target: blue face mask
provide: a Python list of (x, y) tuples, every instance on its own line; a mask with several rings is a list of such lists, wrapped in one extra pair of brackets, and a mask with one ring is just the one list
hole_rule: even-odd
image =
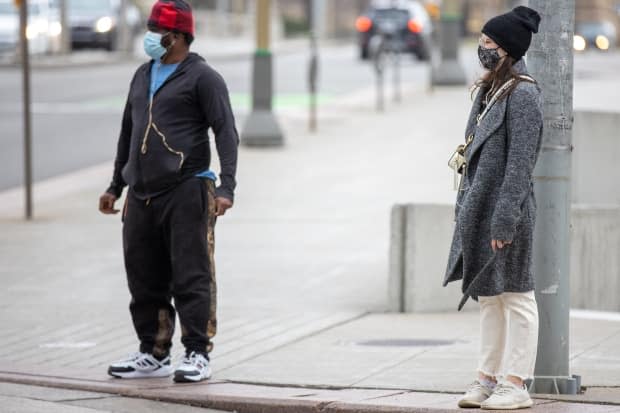
[(148, 30), (146, 34), (145, 33), (143, 44), (145, 53), (153, 59), (159, 61), (166, 54), (167, 50), (163, 47), (161, 43), (162, 39), (162, 34), (153, 32)]

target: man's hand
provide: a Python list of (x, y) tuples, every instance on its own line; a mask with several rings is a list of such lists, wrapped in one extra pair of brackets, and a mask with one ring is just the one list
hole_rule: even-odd
[(492, 249), (495, 253), (498, 249), (503, 249), (504, 247), (509, 245), (512, 244), (512, 241), (492, 240), (491, 243)]
[(117, 199), (115, 195), (114, 195), (107, 192), (100, 196), (99, 203), (99, 211), (104, 214), (108, 215), (109, 214), (116, 214), (120, 211), (114, 208), (114, 205)]
[(223, 216), (227, 210), (233, 206), (233, 202), (230, 200), (226, 198), (222, 197), (216, 197), (215, 200), (215, 215), (218, 216)]

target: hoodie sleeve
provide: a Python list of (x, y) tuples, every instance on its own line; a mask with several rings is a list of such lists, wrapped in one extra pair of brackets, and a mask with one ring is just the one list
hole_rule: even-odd
[(227, 87), (222, 77), (212, 69), (208, 69), (200, 77), (198, 83), (199, 98), (208, 124), (214, 133), (216, 146), (220, 162), (220, 185), (216, 190), (216, 196), (226, 198), (233, 201), (236, 184), (236, 174), (239, 139)]
[(491, 233), (492, 239), (507, 241), (513, 241), (517, 224), (521, 217), (522, 205), (531, 190), (531, 181), (538, 154), (542, 132), (542, 121), (541, 98), (537, 86), (533, 84), (523, 82), (511, 94), (508, 101), (506, 118), (508, 138), (506, 166), (503, 182), (499, 194), (499, 198), (493, 213), (491, 224)]
[(109, 187), (106, 191), (107, 192), (114, 195), (119, 199), (126, 184), (122, 176), (122, 170), (128, 159), (132, 131), (131, 104), (129, 97), (128, 96), (123, 114), (120, 135), (118, 140), (116, 157), (114, 164), (114, 170), (112, 180)]

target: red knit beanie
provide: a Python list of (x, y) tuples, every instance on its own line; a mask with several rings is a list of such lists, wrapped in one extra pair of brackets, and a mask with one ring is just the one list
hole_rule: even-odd
[(189, 35), (193, 38), (194, 34), (194, 21), (191, 7), (185, 0), (158, 0), (154, 5), (147, 23), (149, 27), (156, 27), (181, 33), (185, 33)]

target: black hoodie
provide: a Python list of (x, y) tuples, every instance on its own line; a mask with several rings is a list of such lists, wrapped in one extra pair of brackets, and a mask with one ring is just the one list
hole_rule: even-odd
[(157, 196), (173, 188), (186, 179), (209, 168), (211, 157), (208, 134), (209, 127), (213, 130), (221, 168), (221, 184), (216, 191), (216, 195), (234, 200), (235, 179), (237, 159), (238, 135), (226, 85), (222, 77), (197, 54), (191, 52), (155, 93), (150, 107), (149, 90), (150, 86), (152, 61), (140, 66), (133, 77), (123, 117), (112, 182), (107, 191), (119, 197), (127, 184), (131, 187), (138, 198), (147, 199)]

